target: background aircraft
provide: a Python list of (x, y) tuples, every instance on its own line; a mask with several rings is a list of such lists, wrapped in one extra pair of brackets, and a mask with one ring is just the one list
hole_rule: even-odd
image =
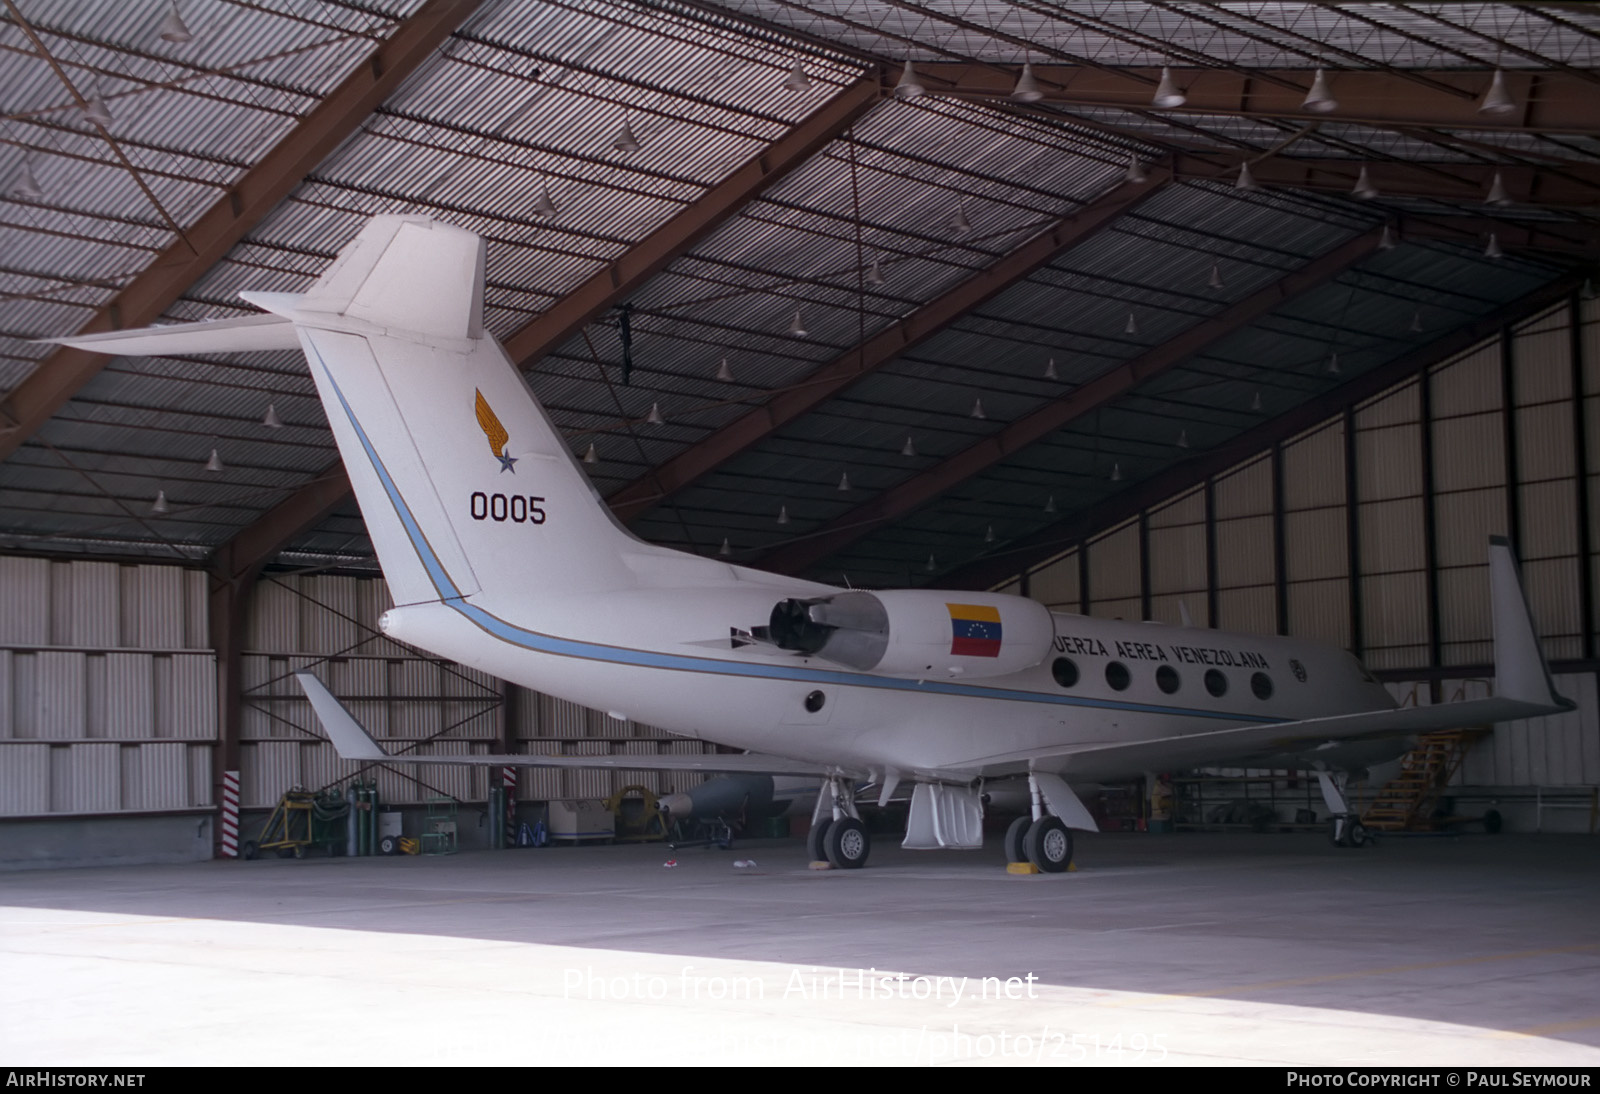
[[(1026, 784), (1031, 810), (1007, 835), (1007, 854), (1049, 872), (1072, 862), (1072, 830), (1096, 826), (1069, 783), (1220, 763), (1271, 762), (1317, 769), (1339, 843), (1364, 841), (1342, 795), (1343, 773), (1402, 750), (1404, 735), (1570, 710), (1553, 691), (1506, 544), (1490, 548), (1497, 685), (1494, 698), (1403, 710), (1349, 653), (1297, 640), (1055, 614), (1029, 598), (974, 591), (840, 589), (645, 544), (615, 521), (515, 368), (482, 326), (483, 242), (474, 234), (418, 217), (375, 217), (306, 294), (243, 293), (265, 316), (58, 340), (110, 353), (186, 353), (299, 346), (304, 350), (394, 599), (381, 624), (389, 636), (537, 690), (626, 717), (750, 750), (745, 755), (633, 757), (427, 757), (406, 762), (615, 767), (821, 777), (811, 845), (837, 867), (863, 866), (871, 846), (855, 800), (869, 789), (884, 803), (910, 785), (907, 848), (981, 847), (984, 785), (1011, 780)], [(350, 759), (392, 761), (313, 676), (299, 677), (340, 753)]]

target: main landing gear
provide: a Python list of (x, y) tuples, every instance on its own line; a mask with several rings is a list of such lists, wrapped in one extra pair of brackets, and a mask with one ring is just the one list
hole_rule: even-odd
[(1317, 776), (1324, 801), (1330, 812), (1329, 827), (1329, 837), (1334, 846), (1355, 848), (1373, 845), (1375, 841), (1371, 833), (1360, 820), (1358, 815), (1350, 811), (1344, 791), (1348, 775), (1343, 772), (1331, 772), (1319, 769)]
[(1033, 806), (1032, 815), (1016, 818), (1009, 827), (1004, 838), (1004, 846), (1008, 863), (1030, 863), (1042, 873), (1060, 873), (1070, 869), (1073, 857), (1073, 839), (1071, 831), (1061, 819), (1044, 812), (1043, 797), (1034, 779), (1030, 775), (1030, 787)]
[(825, 862), (837, 869), (858, 869), (865, 865), (870, 851), (870, 837), (856, 807), (853, 783), (843, 778), (829, 777), (823, 792), (819, 797), (807, 843), (808, 851), (813, 862)]

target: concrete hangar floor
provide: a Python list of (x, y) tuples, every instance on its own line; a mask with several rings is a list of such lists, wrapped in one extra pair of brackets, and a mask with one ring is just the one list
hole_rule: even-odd
[(865, 871), (810, 872), (801, 840), (747, 841), (729, 852), (644, 845), (464, 853), (453, 857), (273, 860), (9, 873), (0, 884), (0, 967), (10, 988), (0, 1000), (0, 1054), (10, 1065), (908, 1063), (1167, 1065), (1595, 1065), (1600, 1062), (1600, 841), (1583, 836), (1392, 838), (1364, 851), (1338, 850), (1317, 836), (1086, 836), (1073, 874), (1008, 876), (993, 853), (911, 853), (881, 845)]

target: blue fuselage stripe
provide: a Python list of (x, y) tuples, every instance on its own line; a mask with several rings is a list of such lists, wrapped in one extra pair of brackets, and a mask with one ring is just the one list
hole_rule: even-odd
[(1220, 720), (1232, 723), (1272, 723), (1279, 718), (1129, 702), (929, 680), (919, 681), (830, 670), (781, 666), (661, 653), (561, 638), (521, 628), (466, 602), (438, 559), (319, 353), (318, 361), (382, 485), (414, 549), (446, 605), (497, 639), (535, 652), (631, 666), (760, 679), (772, 679), (997, 700)]

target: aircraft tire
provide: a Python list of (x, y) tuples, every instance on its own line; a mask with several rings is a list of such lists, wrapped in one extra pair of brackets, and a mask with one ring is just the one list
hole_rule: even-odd
[(828, 830), (833, 823), (832, 818), (825, 817), (812, 826), (807, 837), (807, 851), (812, 862), (828, 861), (826, 849), (826, 838)]
[(1369, 846), (1374, 842), (1373, 838), (1367, 828), (1358, 820), (1351, 820), (1348, 831), (1349, 845), (1354, 848)]
[(1070, 867), (1073, 855), (1073, 842), (1070, 830), (1058, 817), (1046, 816), (1029, 826), (1024, 842), (1024, 847), (1028, 860), (1042, 872), (1049, 873), (1064, 872)]
[(1015, 819), (1007, 829), (1003, 845), (1008, 863), (1024, 863), (1028, 861), (1025, 846), (1026, 833), (1033, 822), (1031, 817), (1025, 815)]
[(854, 818), (846, 817), (834, 822), (828, 827), (824, 842), (828, 862), (837, 869), (858, 869), (865, 865), (870, 851), (870, 838), (863, 824)]

